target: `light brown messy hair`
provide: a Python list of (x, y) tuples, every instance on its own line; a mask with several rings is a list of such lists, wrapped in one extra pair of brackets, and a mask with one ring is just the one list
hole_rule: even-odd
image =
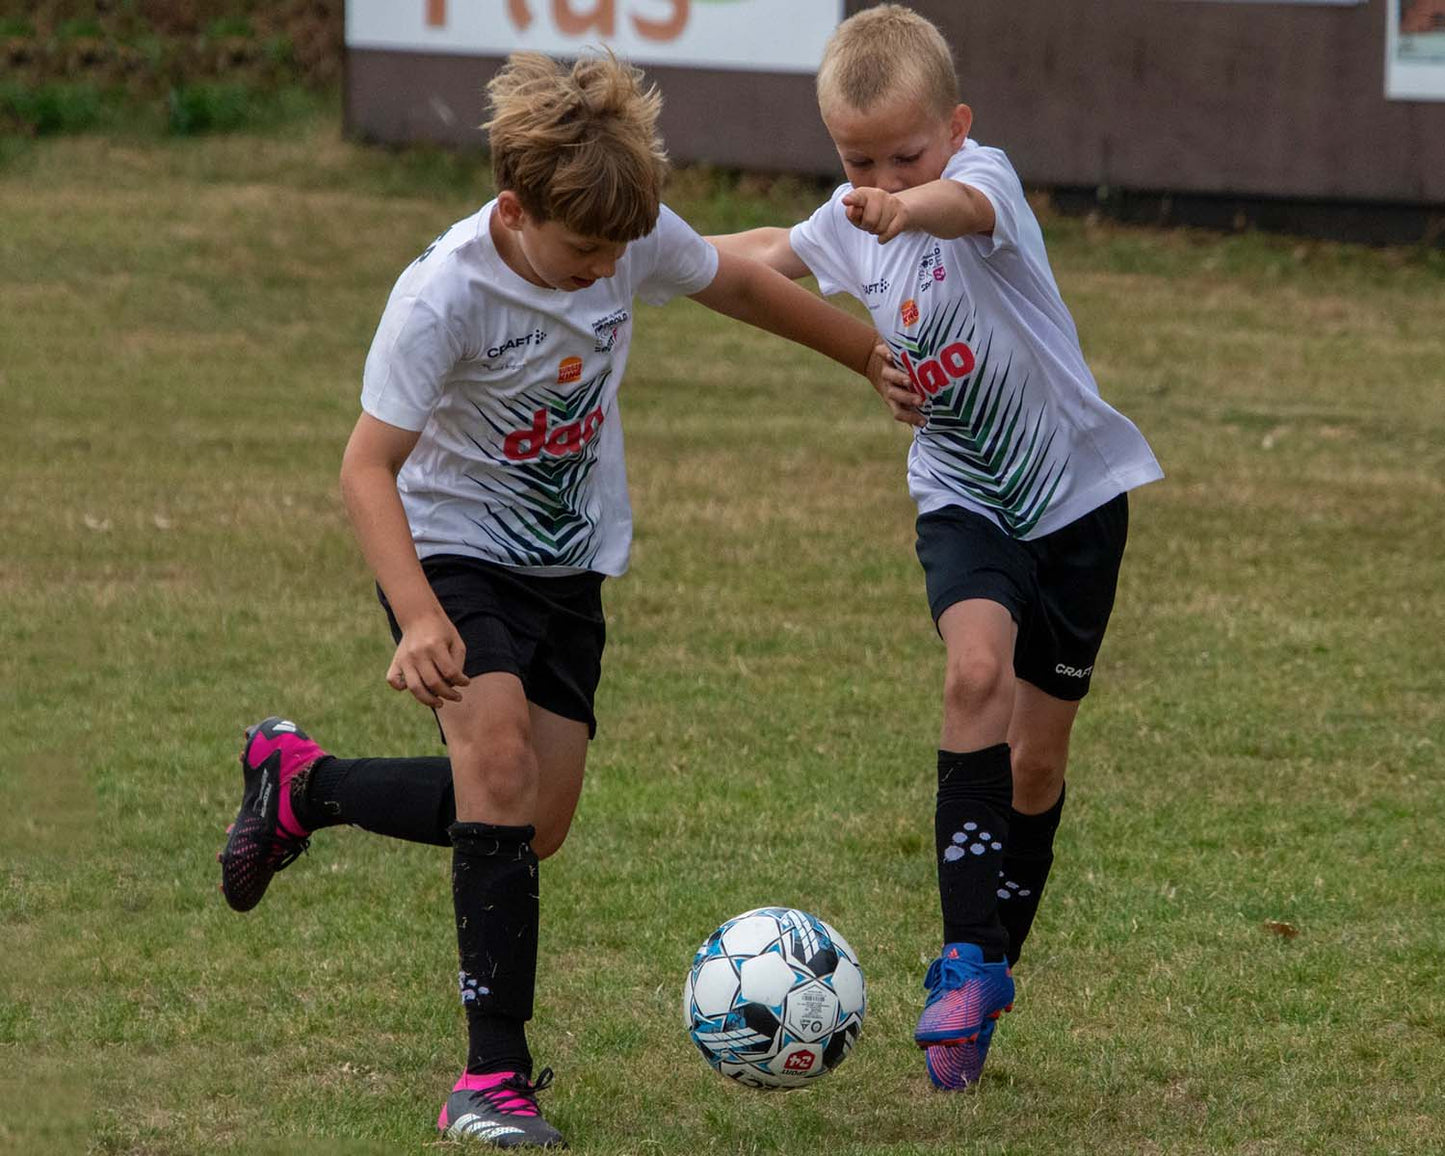
[(958, 81), (951, 49), (936, 25), (914, 11), (899, 4), (885, 4), (859, 12), (840, 24), (827, 43), (816, 80), (818, 102), (824, 117), (841, 106), (864, 114), (884, 100), (898, 95), (916, 99), (928, 110), (946, 117), (958, 103)]
[(617, 242), (633, 241), (651, 232), (657, 223), (662, 188), (668, 169), (666, 153), (655, 126), (663, 98), (656, 87), (645, 88), (642, 73), (610, 54), (585, 56), (569, 66), (536, 52), (514, 53), (487, 86), (492, 118), (482, 126), (488, 131), (497, 189), (514, 191), (527, 213), (538, 222), (556, 220), (577, 234)]

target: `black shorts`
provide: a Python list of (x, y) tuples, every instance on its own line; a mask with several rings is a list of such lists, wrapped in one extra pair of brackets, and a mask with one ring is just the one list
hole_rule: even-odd
[[(564, 718), (585, 722), (594, 738), (597, 726), (593, 707), (605, 641), (605, 624), (600, 593), (604, 575), (592, 573), (543, 577), (461, 555), (433, 555), (422, 560), (422, 568), (440, 604), (456, 628), (466, 648), (463, 671), (469, 677), (497, 671), (513, 673), (521, 679), (528, 701)], [(400, 642), (401, 630), (380, 586), (377, 592), (395, 640)]]
[(1014, 655), (1015, 674), (1053, 697), (1074, 702), (1085, 697), (1112, 609), (1128, 528), (1127, 496), (1123, 494), (1058, 530), (1035, 540), (1021, 541), (1008, 536), (992, 519), (955, 505), (921, 515), (917, 520), (917, 552), (924, 569), (930, 609), (935, 623), (952, 604), (968, 599), (987, 599), (1005, 606), (1020, 629)]

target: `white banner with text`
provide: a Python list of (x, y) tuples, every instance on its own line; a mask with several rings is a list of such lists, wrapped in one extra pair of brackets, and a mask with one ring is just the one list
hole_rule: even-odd
[(345, 33), (348, 48), (491, 56), (529, 49), (567, 58), (604, 45), (634, 63), (753, 71), (813, 73), (818, 65), (827, 38), (843, 17), (844, 0), (621, 0), (346, 0)]

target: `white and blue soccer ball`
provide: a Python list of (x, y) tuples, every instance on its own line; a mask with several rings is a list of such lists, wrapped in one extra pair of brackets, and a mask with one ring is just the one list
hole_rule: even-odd
[(785, 907), (766, 907), (747, 912), (726, 921), (698, 948), (684, 984), (682, 1008), (688, 1035), (713, 1069), (750, 1087), (763, 1089), (803, 1087), (839, 1066), (858, 1039), (866, 1009), (865, 979), (854, 950), (828, 923), (808, 913)]

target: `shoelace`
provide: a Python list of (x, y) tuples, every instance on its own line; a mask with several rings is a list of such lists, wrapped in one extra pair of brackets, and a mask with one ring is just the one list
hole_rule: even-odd
[(518, 1073), (493, 1087), (476, 1093), (494, 1110), (505, 1115), (528, 1116), (539, 1116), (540, 1112), (535, 1099), (536, 1093), (546, 1089), (552, 1082), (553, 1070), (545, 1067), (539, 1074), (535, 1082), (529, 1082), (526, 1077)]
[(963, 959), (937, 958), (930, 964), (924, 979), (924, 987), (931, 992), (942, 985), (951, 988), (961, 987), (968, 980), (977, 976), (976, 968)]

